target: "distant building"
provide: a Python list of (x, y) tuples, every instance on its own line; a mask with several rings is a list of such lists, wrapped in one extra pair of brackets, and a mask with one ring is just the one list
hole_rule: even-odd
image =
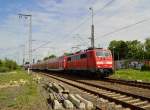
[[(145, 63), (145, 61), (133, 60), (117, 60), (119, 61), (115, 61), (115, 68), (118, 69), (123, 69), (132, 68), (137, 69), (141, 69), (141, 68)], [(150, 62), (149, 60), (149, 64), (150, 66)]]

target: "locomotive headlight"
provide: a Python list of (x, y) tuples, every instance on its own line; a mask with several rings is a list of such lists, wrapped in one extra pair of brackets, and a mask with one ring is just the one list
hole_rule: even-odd
[(98, 61), (97, 64), (112, 64), (112, 62), (110, 61), (105, 62), (101, 61)]
[(110, 62), (105, 62), (108, 64), (112, 64), (112, 62), (108, 61)]
[(101, 61), (100, 61), (98, 62), (96, 63), (98, 64), (105, 64)]

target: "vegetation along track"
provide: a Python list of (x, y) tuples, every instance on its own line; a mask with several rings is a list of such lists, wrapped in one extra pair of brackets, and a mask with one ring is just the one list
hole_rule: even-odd
[(111, 102), (115, 102), (116, 104), (120, 104), (124, 107), (129, 108), (135, 110), (150, 110), (150, 98), (142, 96), (129, 93), (128, 93), (121, 91), (113, 89), (98, 85), (82, 81), (68, 79), (60, 77), (57, 76), (44, 73), (43, 74), (60, 81), (70, 85), (78, 88), (87, 92), (103, 98), (109, 100)]
[(145, 89), (150, 89), (150, 83), (146, 82), (141, 82), (128, 80), (116, 79), (109, 78), (105, 78), (103, 81), (114, 83), (125, 84), (123, 85), (133, 86)]

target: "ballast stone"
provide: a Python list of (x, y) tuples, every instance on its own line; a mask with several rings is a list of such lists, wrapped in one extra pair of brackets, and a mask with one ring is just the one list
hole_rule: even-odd
[(77, 108), (84, 110), (85, 110), (85, 105), (82, 101), (81, 103), (80, 100), (76, 98), (73, 94), (69, 94), (69, 97), (68, 97), (71, 102), (77, 106)]
[(63, 97), (66, 99), (68, 99), (68, 94), (63, 94)]
[(83, 98), (78, 94), (75, 94), (76, 98), (78, 98), (81, 102), (85, 103), (86, 109), (86, 110), (90, 110), (93, 109), (94, 105), (93, 107), (93, 103)]
[(50, 92), (49, 97), (50, 102), (53, 102), (55, 98), (53, 94), (51, 93)]
[(120, 105), (116, 105), (115, 108), (115, 110), (122, 110), (122, 106)]
[(108, 104), (107, 109), (110, 110), (116, 110), (115, 105), (115, 103), (113, 102), (109, 103)]
[(59, 84), (59, 85), (63, 90), (64, 93), (69, 93), (69, 90), (64, 87), (63, 85)]
[(73, 109), (74, 106), (73, 106), (72, 102), (71, 102), (68, 100), (64, 100), (64, 105), (66, 109)]
[(57, 101), (59, 100), (54, 100), (53, 103), (53, 109), (56, 110), (62, 110), (63, 109), (62, 105)]
[(54, 83), (53, 82), (52, 87), (57, 93), (59, 93), (63, 92), (63, 90), (58, 84)]

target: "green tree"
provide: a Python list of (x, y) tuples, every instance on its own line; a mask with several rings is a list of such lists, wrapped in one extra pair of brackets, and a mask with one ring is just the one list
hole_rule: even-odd
[(128, 50), (126, 58), (131, 59), (143, 59), (144, 53), (144, 46), (141, 42), (137, 40), (132, 40), (134, 41), (127, 41), (126, 43), (128, 47)]
[(3, 61), (1, 59), (0, 62), (0, 68), (3, 64)]
[(150, 38), (147, 38), (145, 42), (145, 48), (147, 52), (149, 51), (150, 53)]
[(108, 48), (113, 52), (114, 50), (114, 54), (115, 60), (119, 58), (120, 59), (143, 59), (145, 55), (144, 48), (144, 43), (143, 45), (140, 41), (136, 40), (130, 41), (126, 41), (126, 42), (121, 40), (119, 41), (114, 40), (112, 41), (111, 41)]
[(48, 57), (49, 59), (54, 58), (56, 58), (56, 55), (53, 54)]
[(145, 57), (146, 59), (150, 59), (150, 38), (147, 38), (145, 41), (144, 45), (145, 47)]
[(72, 53), (69, 53), (65, 52), (64, 54), (65, 56), (72, 55)]
[(43, 61), (44, 59), (44, 61), (50, 59), (48, 57), (44, 57)]
[(114, 40), (112, 41), (111, 41), (108, 48), (112, 51), (112, 54), (114, 52), (115, 61), (117, 59), (123, 59), (127, 56), (126, 55), (128, 48), (126, 47), (128, 47), (126, 43), (127, 42), (125, 42), (121, 40), (119, 41)]
[(43, 60), (47, 60), (52, 58), (56, 58), (56, 55), (53, 54), (47, 57), (44, 57)]

